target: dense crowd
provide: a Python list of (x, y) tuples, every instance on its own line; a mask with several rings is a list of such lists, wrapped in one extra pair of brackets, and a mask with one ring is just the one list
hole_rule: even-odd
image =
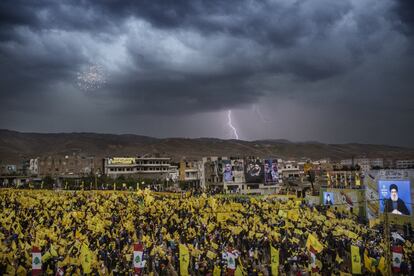
[[(179, 247), (184, 244), (190, 255), (188, 269), (189, 275), (272, 275), (272, 264), (271, 247), (278, 251), (277, 269), (280, 275), (307, 275), (312, 272), (327, 275), (352, 273), (351, 245), (358, 249), (361, 274), (384, 274), (386, 270), (383, 233), (380, 225), (373, 227), (360, 223), (355, 215), (340, 206), (311, 206), (301, 199), (281, 199), (277, 197), (248, 198), (202, 195), (198, 196), (159, 194), (141, 190), (137, 192), (89, 191), (85, 192), (12, 190), (0, 190), (0, 275), (24, 275), (30, 273), (32, 268), (32, 249), (34, 245), (41, 249), (42, 271), (49, 275), (75, 275), (90, 274), (97, 275), (130, 275), (134, 274), (133, 261), (133, 245), (139, 243), (143, 245), (144, 266), (140, 273), (144, 275), (180, 275)], [(399, 273), (409, 275), (413, 270), (413, 240), (403, 236), (390, 242), (403, 247), (403, 255)], [(235, 254), (237, 270), (229, 269), (228, 253)], [(82, 256), (85, 250), (92, 256), (88, 267), (83, 263)], [(310, 237), (314, 245), (309, 246)]]

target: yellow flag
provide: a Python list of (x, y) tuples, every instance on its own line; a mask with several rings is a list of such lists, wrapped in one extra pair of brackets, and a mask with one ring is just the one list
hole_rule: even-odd
[(359, 247), (352, 245), (351, 246), (351, 253), (352, 269), (352, 273), (355, 274), (361, 274), (361, 260), (359, 251)]
[(327, 211), (326, 214), (327, 217), (334, 219), (336, 219), (336, 215), (333, 213), (329, 211)]
[(179, 251), (180, 269), (180, 275), (184, 276), (188, 276), (189, 274), (188, 270), (189, 262), (189, 252), (187, 246), (186, 246), (183, 244), (179, 244)]
[(292, 209), (294, 210), (289, 210), (288, 213), (288, 217), (293, 221), (298, 221), (299, 217), (299, 213), (297, 209)]
[(340, 276), (352, 276), (352, 274), (340, 271)]
[(224, 223), (231, 218), (231, 214), (229, 213), (217, 213), (217, 222), (222, 222)]
[(11, 246), (14, 252), (15, 251), (17, 250), (17, 247), (15, 242), (13, 239), (12, 244), (12, 246)]
[(282, 210), (279, 210), (278, 212), (278, 216), (286, 218), (287, 217), (287, 213)]
[(311, 250), (311, 246), (317, 253), (319, 253), (323, 250), (323, 246), (313, 234), (309, 233), (308, 238), (306, 244), (307, 249), (310, 250)]
[(272, 276), (277, 276), (279, 271), (279, 250), (275, 248), (272, 246), (270, 246), (271, 252), (271, 272)]
[(53, 246), (54, 245), (51, 245), (49, 251), (51, 255), (51, 256), (56, 257), (58, 257), (58, 254), (56, 250)]
[(369, 227), (372, 228), (378, 224), (380, 223), (380, 219), (376, 218), (378, 219), (370, 219), (369, 222)]
[(352, 239), (357, 239), (359, 236), (355, 233), (351, 231), (347, 231), (347, 236)]
[(364, 264), (366, 269), (370, 272), (374, 273), (376, 272), (376, 268), (374, 264), (373, 265), (373, 261), (374, 259), (369, 257), (368, 254), (367, 250), (365, 250), (364, 253)]
[(210, 251), (208, 251), (206, 256), (210, 259), (215, 259), (217, 255), (213, 252), (209, 250)]
[(26, 269), (22, 266), (20, 265), (17, 270), (17, 274), (15, 275), (27, 275), (27, 273)]
[(45, 251), (45, 255), (44, 253), (41, 259), (42, 259), (42, 262), (46, 262), (52, 257), (49, 251), (48, 251), (46, 253)]
[(341, 259), (338, 253), (336, 255), (335, 261), (340, 264), (340, 263), (344, 262), (343, 261), (342, 257)]
[(81, 248), (80, 259), (83, 271), (83, 273), (91, 273), (92, 271), (91, 267), (92, 259), (92, 252), (86, 244), (84, 243)]
[(295, 244), (299, 244), (300, 240), (294, 237), (293, 236), (290, 240), (291, 242)]
[(378, 269), (381, 273), (382, 275), (386, 275), (387, 269), (386, 270), (385, 258), (383, 257), (381, 257), (378, 265)]
[(234, 274), (236, 276), (243, 276), (248, 274), (244, 273), (243, 269), (239, 266), (237, 266), (237, 267)]
[(214, 268), (213, 272), (213, 276), (220, 276), (221, 274), (221, 270), (219, 266), (215, 265)]
[(304, 234), (303, 233), (302, 231), (296, 228), (295, 230), (294, 228), (294, 233), (300, 235)]

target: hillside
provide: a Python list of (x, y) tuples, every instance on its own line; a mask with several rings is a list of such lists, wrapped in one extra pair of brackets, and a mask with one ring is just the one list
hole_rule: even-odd
[(161, 139), (144, 136), (126, 134), (122, 135), (87, 133), (55, 133), (51, 134), (35, 133), (25, 133), (7, 130), (0, 130), (0, 163), (15, 163), (24, 159), (54, 155), (64, 155), (79, 151), (86, 155), (101, 158), (108, 156), (133, 156), (147, 154), (157, 154), (171, 156), (175, 161), (185, 157), (191, 159), (197, 159), (203, 156), (249, 156), (291, 158), (299, 158), (304, 157), (315, 159), (328, 157), (335, 160), (364, 155), (368, 157), (399, 158), (414, 158), (414, 149), (393, 146), (362, 144), (353, 143), (349, 144), (325, 144), (317, 142), (294, 143), (286, 140), (262, 140), (256, 141), (226, 140), (211, 138), (188, 139), (184, 138), (171, 138)]

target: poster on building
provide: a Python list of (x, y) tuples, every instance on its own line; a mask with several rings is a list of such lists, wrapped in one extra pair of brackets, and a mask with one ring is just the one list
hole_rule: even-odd
[(245, 177), (246, 183), (263, 183), (264, 179), (264, 170), (263, 165), (260, 159), (248, 159), (247, 161), (246, 159), (245, 173)]
[(399, 215), (411, 215), (411, 197), (410, 180), (378, 180), (379, 204), (379, 208), (381, 214), (385, 212)]
[(326, 205), (334, 205), (334, 193), (332, 192), (323, 192), (323, 204)]
[(270, 185), (275, 184), (279, 182), (279, 178), (278, 169), (277, 159), (266, 159), (264, 163), (264, 176), (265, 184)]
[(243, 159), (235, 159), (237, 160), (233, 160), (233, 171), (239, 171), (243, 173), (244, 169), (244, 164)]
[(221, 162), (222, 174), (223, 178), (223, 182), (229, 183), (234, 181), (234, 177), (232, 167), (231, 161), (229, 160), (222, 160)]

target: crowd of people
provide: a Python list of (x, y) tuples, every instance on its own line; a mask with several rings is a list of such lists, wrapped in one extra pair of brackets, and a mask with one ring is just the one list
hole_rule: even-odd
[[(345, 275), (353, 273), (358, 261), (360, 273), (373, 275), (386, 273), (385, 243), (381, 224), (374, 226), (359, 222), (357, 216), (340, 206), (311, 206), (301, 199), (281, 199), (276, 196), (260, 197), (229, 197), (203, 194), (196, 196), (181, 194), (163, 194), (142, 190), (132, 192), (96, 191), (58, 191), (5, 189), (0, 191), (0, 275), (25, 275), (32, 272), (32, 247), (38, 247), (41, 252), (41, 271), (48, 275), (132, 275), (136, 273), (143, 275), (183, 275), (180, 247), (189, 251), (188, 275), (309, 275), (314, 272), (323, 275)], [(392, 245), (400, 245), (403, 249), (401, 261), (398, 265), (399, 274), (413, 274), (413, 238), (402, 235), (391, 241)], [(134, 268), (134, 244), (141, 244), (143, 249), (143, 267), (137, 272)], [(84, 255), (91, 256), (86, 264)], [(229, 262), (231, 254), (235, 263)]]

